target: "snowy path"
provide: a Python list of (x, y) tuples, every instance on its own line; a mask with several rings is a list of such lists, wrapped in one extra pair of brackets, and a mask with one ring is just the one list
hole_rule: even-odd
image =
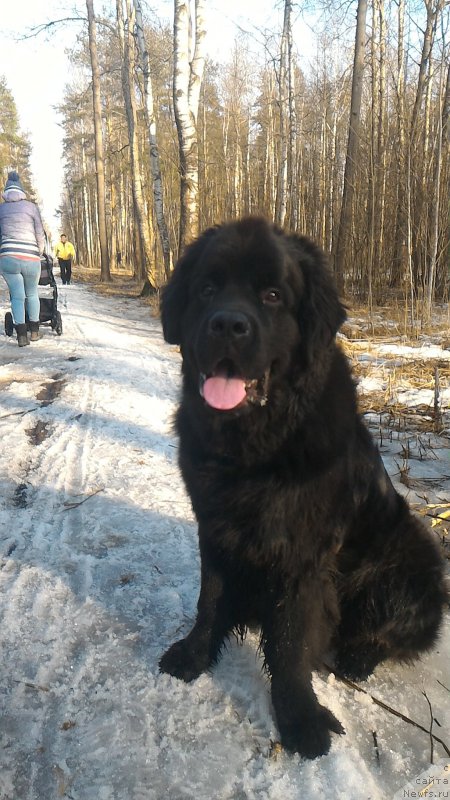
[[(314, 762), (271, 751), (270, 742), (278, 737), (254, 636), (241, 645), (231, 641), (215, 671), (188, 686), (158, 673), (157, 662), (165, 647), (189, 629), (195, 614), (198, 586), (196, 526), (179, 476), (171, 420), (178, 392), (179, 355), (162, 341), (158, 322), (139, 301), (96, 297), (88, 288), (75, 285), (59, 289), (64, 332), (60, 339), (47, 327), (39, 344), (19, 349), (15, 341), (0, 338), (0, 488), (0, 800), (243, 800), (384, 799), (392, 796), (429, 765), (430, 743), (428, 735), (374, 705), (369, 698), (322, 673), (315, 676), (315, 691), (343, 723), (348, 735), (335, 738), (330, 754)], [(382, 666), (363, 688), (428, 728), (429, 708), (422, 691), (426, 690), (436, 718), (435, 734), (450, 744), (449, 622), (438, 649), (413, 668)], [(0, 300), (6, 309), (6, 294), (1, 287)], [(446, 754), (436, 743), (435, 757)]]

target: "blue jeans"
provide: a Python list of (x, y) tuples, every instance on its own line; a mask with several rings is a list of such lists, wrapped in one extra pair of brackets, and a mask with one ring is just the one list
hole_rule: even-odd
[(10, 256), (0, 256), (0, 273), (7, 283), (10, 294), (12, 315), (15, 324), (25, 324), (25, 301), (29, 320), (34, 322), (39, 321), (40, 303), (38, 292), (38, 285), (41, 269), (40, 261), (22, 259)]

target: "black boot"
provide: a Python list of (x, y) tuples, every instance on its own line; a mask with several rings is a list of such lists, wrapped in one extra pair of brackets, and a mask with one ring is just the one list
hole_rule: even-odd
[(31, 333), (30, 337), (30, 341), (35, 341), (39, 340), (39, 321), (35, 322), (30, 320), (29, 324), (29, 328)]
[(16, 324), (16, 330), (17, 334), (18, 346), (22, 347), (30, 344), (27, 336), (27, 324)]

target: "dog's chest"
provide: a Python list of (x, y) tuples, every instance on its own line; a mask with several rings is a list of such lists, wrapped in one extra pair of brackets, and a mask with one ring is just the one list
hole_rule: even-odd
[(183, 474), (197, 518), (207, 531), (211, 541), (230, 551), (238, 551), (258, 560), (292, 554), (297, 558), (309, 559), (319, 543), (331, 542), (334, 537), (333, 505), (329, 481), (326, 489), (325, 482), (316, 480), (311, 482), (285, 470), (281, 473), (274, 468), (245, 469), (235, 464), (211, 461), (184, 469)]

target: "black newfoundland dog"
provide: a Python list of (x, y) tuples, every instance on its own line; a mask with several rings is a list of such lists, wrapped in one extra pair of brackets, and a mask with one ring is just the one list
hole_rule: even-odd
[(410, 660), (435, 644), (447, 594), (441, 557), (427, 530), (412, 514), (391, 483), (374, 443), (357, 410), (355, 387), (346, 358), (335, 342), (335, 334), (346, 317), (321, 250), (307, 238), (285, 233), (261, 217), (251, 217), (207, 230), (184, 251), (162, 296), (162, 323), (166, 341), (182, 346), (183, 391), (176, 422), (180, 441), (179, 462), (198, 522), (201, 559), (201, 585), (196, 623), (186, 638), (173, 644), (160, 661), (161, 670), (189, 682), (216, 663), (223, 641), (233, 632), (243, 635), (247, 627), (260, 626), (264, 660), (271, 677), (271, 694), (282, 745), (311, 759), (328, 752), (331, 732), (344, 733), (340, 722), (315, 698), (310, 674), (334, 648), (336, 672), (363, 681), (384, 659)]

